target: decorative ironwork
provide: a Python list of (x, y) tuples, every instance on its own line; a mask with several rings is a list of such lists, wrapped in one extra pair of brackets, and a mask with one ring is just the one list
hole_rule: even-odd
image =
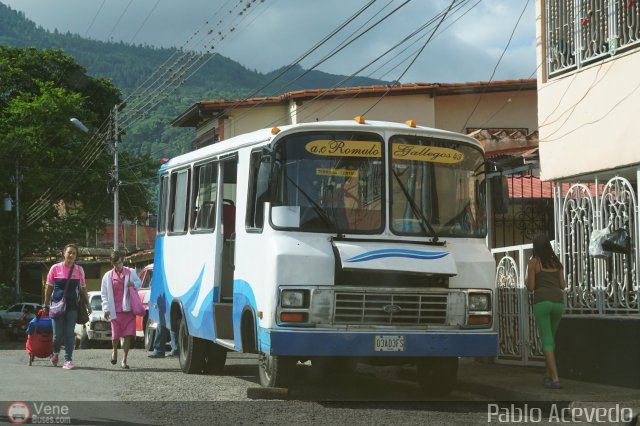
[[(601, 195), (595, 194), (584, 184), (573, 185), (562, 200), (561, 213), (557, 226), (557, 232), (562, 242), (561, 254), (565, 268), (567, 284), (566, 297), (568, 314), (608, 314), (640, 312), (640, 303), (637, 266), (639, 256), (637, 252), (638, 230), (638, 208), (633, 186), (624, 178), (614, 177), (603, 186)], [(592, 230), (603, 228), (611, 230), (623, 228), (628, 231), (632, 242), (632, 251), (628, 254), (620, 254), (614, 253), (606, 259), (595, 259), (589, 255), (588, 246)]]
[[(638, 312), (638, 283), (636, 279), (636, 247), (633, 243), (630, 255), (614, 253), (609, 259), (603, 260), (604, 266), (604, 311), (610, 313), (629, 311)], [(636, 200), (633, 188), (625, 178), (616, 177), (609, 181), (603, 189), (601, 201), (601, 213), (604, 227), (610, 230), (621, 229), (626, 229), (634, 242), (637, 225), (635, 215), (637, 208)]]
[(545, 207), (538, 204), (525, 204), (514, 216), (514, 220), (513, 224), (516, 230), (520, 231), (522, 237), (524, 241), (531, 241), (539, 234), (546, 231), (548, 229), (547, 224)]
[(508, 249), (495, 249), (493, 255), (504, 254), (498, 263), (496, 274), (496, 282), (498, 306), (497, 312), (499, 335), (499, 350), (498, 359), (505, 361), (523, 363), (537, 362), (542, 360), (542, 346), (538, 334), (532, 310), (532, 295), (526, 288), (524, 284), (524, 272), (526, 270), (525, 251), (531, 251), (531, 244), (516, 247), (518, 261), (511, 256)]
[(545, 29), (547, 41), (547, 62), (549, 76), (553, 77), (625, 50), (637, 47), (640, 43), (640, 5), (638, 1), (632, 0), (549, 0), (545, 2), (546, 8), (546, 16)]
[[(640, 313), (640, 294), (638, 266), (640, 259), (638, 250), (640, 243), (640, 213), (634, 188), (625, 178), (615, 177), (602, 186), (596, 180), (595, 185), (574, 184), (562, 196), (562, 184), (556, 184), (555, 192), (556, 226), (556, 248), (564, 265), (566, 282), (566, 314), (578, 315), (591, 314), (602, 315)], [(542, 359), (542, 349), (532, 312), (532, 295), (527, 292), (524, 285), (525, 251), (532, 249), (530, 244), (493, 249), (494, 257), (503, 256), (498, 263), (496, 278), (498, 298), (499, 352), (498, 359), (503, 362), (515, 362), (525, 364)], [(632, 246), (629, 254), (612, 254), (608, 259), (595, 259), (589, 255), (589, 241), (593, 230), (607, 227), (611, 230), (625, 228), (631, 237)], [(636, 176), (640, 186), (640, 167)]]
[(520, 316), (518, 306), (518, 268), (514, 259), (508, 256), (504, 256), (499, 262), (496, 273), (496, 283), (498, 298), (499, 356), (521, 358), (522, 356), (522, 341), (520, 329)]
[(597, 291), (595, 287), (594, 262), (588, 251), (590, 235), (593, 229), (595, 208), (592, 193), (586, 185), (577, 184), (570, 187), (565, 196), (562, 212), (563, 217), (561, 233), (563, 253), (562, 260), (565, 271), (567, 290), (566, 294), (567, 312), (581, 312), (592, 313), (597, 311)]

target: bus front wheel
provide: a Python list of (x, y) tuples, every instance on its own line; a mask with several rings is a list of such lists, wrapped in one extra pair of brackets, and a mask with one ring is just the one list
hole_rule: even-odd
[(429, 357), (419, 361), (417, 365), (417, 373), (418, 381), (424, 393), (429, 396), (443, 397), (449, 395), (454, 388), (457, 380), (458, 366), (458, 357)]
[(203, 371), (205, 364), (205, 341), (192, 336), (189, 333), (185, 318), (182, 318), (180, 323), (179, 332), (179, 360), (182, 371), (188, 374), (195, 374), (200, 373)]
[(278, 387), (287, 387), (290, 382), (295, 364), (295, 360), (286, 357), (274, 356), (264, 354), (260, 354), (258, 364), (259, 376), (260, 382), (262, 386), (271, 388)]
[(208, 347), (206, 353), (205, 358), (204, 372), (208, 374), (216, 374), (221, 373), (224, 368), (226, 361), (227, 354), (227, 350), (220, 346), (212, 342), (208, 342)]

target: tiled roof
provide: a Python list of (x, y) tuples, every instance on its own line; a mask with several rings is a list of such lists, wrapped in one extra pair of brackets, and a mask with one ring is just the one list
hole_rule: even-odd
[[(553, 183), (550, 181), (541, 181), (539, 177), (530, 175), (523, 176), (511, 176), (507, 177), (509, 198), (526, 198), (549, 199), (553, 198)], [(561, 183), (562, 197), (565, 197), (572, 185), (571, 183)], [(592, 194), (595, 194), (596, 186), (595, 184), (586, 184)], [(604, 186), (601, 183), (599, 192), (601, 192)]]
[(288, 92), (280, 96), (230, 100), (201, 100), (193, 105), (172, 121), (172, 125), (179, 127), (195, 127), (201, 120), (226, 114), (231, 108), (276, 105), (285, 105), (292, 101), (302, 101), (309, 100), (319, 97), (326, 99), (348, 97), (371, 97), (427, 94), (433, 96), (441, 96), (480, 93), (490, 93), (519, 90), (537, 90), (537, 84), (535, 79), (521, 79), (519, 80), (505, 80), (486, 82), (447, 83), (408, 83), (393, 85), (381, 85), (310, 89)]

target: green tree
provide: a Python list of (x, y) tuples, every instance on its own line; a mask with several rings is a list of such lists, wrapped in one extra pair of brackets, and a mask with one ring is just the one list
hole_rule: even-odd
[[(120, 102), (120, 93), (108, 80), (87, 77), (86, 70), (60, 51), (39, 51), (33, 48), (21, 49), (0, 46), (0, 194), (14, 194), (16, 166), (20, 171), (20, 189), (21, 255), (37, 253), (57, 254), (64, 243), (72, 241), (83, 243), (86, 232), (104, 226), (105, 219), (112, 219), (113, 197), (107, 192), (113, 163), (110, 147), (109, 114), (114, 105)], [(149, 192), (157, 167), (146, 157), (133, 158), (122, 152), (121, 182), (134, 183), (121, 186), (120, 207), (121, 217), (133, 219), (152, 207)], [(15, 213), (0, 212), (0, 282), (12, 282), (15, 260)], [(70, 117), (76, 117), (93, 130), (88, 134), (83, 133), (70, 124)]]

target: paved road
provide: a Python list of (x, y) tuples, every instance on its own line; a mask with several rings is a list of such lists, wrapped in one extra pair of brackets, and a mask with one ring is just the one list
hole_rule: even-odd
[[(0, 401), (26, 401), (33, 408), (37, 400), (68, 405), (73, 424), (171, 424), (187, 422), (193, 424), (231, 424), (254, 422), (269, 424), (288, 422), (320, 424), (339, 422), (370, 425), (373, 417), (376, 424), (414, 424), (418, 422), (462, 422), (466, 424), (486, 424), (486, 404), (483, 395), (455, 391), (448, 400), (470, 402), (466, 409), (461, 409), (458, 402), (452, 403), (445, 400), (427, 402), (412, 377), (398, 378), (393, 367), (375, 368), (361, 365), (355, 373), (345, 376), (333, 375), (320, 378), (312, 367), (301, 365), (297, 367), (294, 381), (287, 395), (262, 393), (262, 401), (246, 396), (254, 389), (259, 389), (255, 357), (231, 353), (222, 376), (188, 375), (181, 372), (176, 358), (148, 359), (146, 351), (134, 349), (129, 357), (130, 371), (109, 364), (110, 349), (76, 350), (74, 360), (78, 368), (72, 371), (54, 368), (45, 360), (38, 360), (29, 368), (22, 341), (13, 347), (0, 344), (0, 369), (3, 384), (0, 388)], [(6, 407), (0, 408), (0, 421), (5, 417)]]

